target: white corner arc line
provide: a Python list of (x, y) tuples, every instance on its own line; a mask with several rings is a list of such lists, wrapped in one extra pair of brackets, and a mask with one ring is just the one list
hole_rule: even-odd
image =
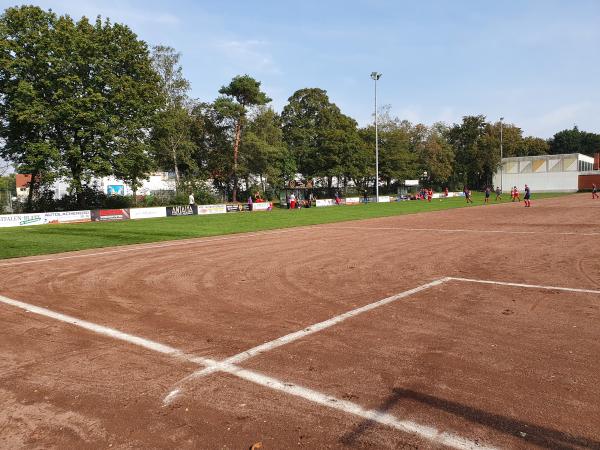
[(122, 341), (179, 359), (207, 366), (215, 365), (217, 361), (188, 354), (178, 349), (147, 339), (120, 331), (116, 329), (93, 323), (60, 313), (41, 307), (15, 300), (0, 295), (0, 302), (20, 309), (29, 312), (79, 327), (98, 334)]
[[(461, 450), (471, 449), (496, 450), (492, 447), (483, 446), (476, 442), (451, 433), (441, 432), (434, 428), (406, 420), (401, 420), (390, 414), (372, 410), (367, 410), (356, 404), (345, 400), (341, 400), (325, 394), (252, 371), (240, 368), (232, 364), (219, 363), (219, 371), (233, 375), (239, 378), (267, 388), (305, 399), (311, 402), (350, 414), (388, 426), (404, 432), (414, 434), (427, 440)], [(114, 329), (76, 318), (41, 307), (0, 296), (0, 302), (17, 308), (79, 327), (95, 333), (130, 343), (137, 346), (176, 358), (209, 366), (216, 365), (217, 361), (197, 356), (188, 354), (178, 349)]]
[(466, 229), (449, 229), (427, 228), (395, 227), (377, 227), (355, 226), (330, 226), (330, 228), (340, 230), (357, 230), (390, 231), (406, 231), (452, 233), (480, 233), (503, 234), (532, 235), (538, 234), (547, 235), (581, 236), (598, 236), (600, 233), (594, 232), (553, 232), (531, 231), (507, 230), (488, 230)]
[(175, 390), (181, 393), (185, 384), (197, 378), (208, 375), (220, 370), (222, 364), (237, 364), (255, 356), (273, 349), (282, 346), (340, 323), (348, 319), (371, 310), (410, 296), (425, 290), (442, 284), (450, 280), (449, 278), (441, 278), (414, 288), (346, 312), (321, 322), (309, 326), (271, 341), (262, 344), (230, 357), (215, 365), (204, 368), (194, 372), (184, 378), (177, 383), (176, 388), (167, 395), (171, 400), (175, 398), (176, 394), (172, 395)]
[(488, 280), (483, 280), (466, 278), (454, 277), (448, 277), (449, 280), (465, 282), (496, 285), (516, 287), (529, 288), (534, 289), (553, 290), (582, 293), (600, 294), (600, 290), (584, 289), (564, 287), (551, 286), (545, 285), (539, 285), (519, 283), (507, 282)]

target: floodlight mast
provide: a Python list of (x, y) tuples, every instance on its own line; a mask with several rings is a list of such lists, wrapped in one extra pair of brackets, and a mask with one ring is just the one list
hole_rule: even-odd
[(501, 158), (500, 165), (500, 191), (503, 192), (503, 161), (502, 163), (503, 155), (503, 123), (504, 117), (500, 117), (500, 154)]
[(374, 99), (375, 137), (376, 163), (376, 173), (375, 184), (376, 190), (375, 195), (377, 204), (379, 201), (379, 174), (378, 141), (378, 127), (377, 104), (377, 82), (380, 78), (382, 74), (377, 72), (372, 72), (370, 76), (374, 81)]

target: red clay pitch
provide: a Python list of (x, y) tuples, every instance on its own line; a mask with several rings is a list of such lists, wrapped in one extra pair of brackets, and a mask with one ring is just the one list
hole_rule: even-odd
[[(584, 194), (534, 202), (530, 210), (516, 203), (317, 226), (251, 236), (230, 236), (222, 240), (201, 239), (181, 245), (136, 247), (125, 251), (101, 250), (0, 261), (0, 295), (168, 345), (194, 355), (219, 360), (386, 297), (447, 276), (538, 285), (600, 290), (599, 205)], [(600, 373), (600, 294), (450, 281), (354, 317), (238, 364), (244, 368), (405, 420), (489, 447), (600, 448)], [(39, 315), (0, 302), (0, 434), (0, 447), (245, 448), (262, 441), (263, 448), (437, 448), (442, 444), (421, 434), (409, 433), (220, 372), (188, 381), (177, 398), (166, 406), (162, 402), (181, 379), (202, 367)]]

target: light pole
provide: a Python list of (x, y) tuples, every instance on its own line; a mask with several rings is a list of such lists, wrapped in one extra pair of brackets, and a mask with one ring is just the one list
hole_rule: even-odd
[(500, 165), (500, 176), (501, 174), (500, 183), (500, 189), (502, 193), (503, 191), (503, 161), (502, 163), (503, 155), (503, 123), (504, 117), (500, 117), (500, 154), (501, 158)]
[(375, 118), (375, 139), (376, 161), (376, 177), (375, 181), (376, 189), (376, 204), (379, 200), (379, 179), (378, 156), (378, 131), (377, 108), (377, 82), (380, 78), (382, 74), (377, 72), (372, 72), (370, 76), (374, 80), (375, 92), (374, 98)]

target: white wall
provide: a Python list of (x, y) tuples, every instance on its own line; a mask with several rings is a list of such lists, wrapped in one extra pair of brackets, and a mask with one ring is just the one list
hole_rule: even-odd
[[(578, 189), (578, 178), (579, 172), (574, 171), (570, 172), (559, 172), (531, 173), (503, 174), (502, 188), (504, 192), (510, 192), (513, 186), (517, 186), (522, 193), (525, 183), (531, 188), (532, 194), (536, 192), (576, 192)], [(493, 178), (494, 187), (500, 186), (500, 173), (496, 173)]]

